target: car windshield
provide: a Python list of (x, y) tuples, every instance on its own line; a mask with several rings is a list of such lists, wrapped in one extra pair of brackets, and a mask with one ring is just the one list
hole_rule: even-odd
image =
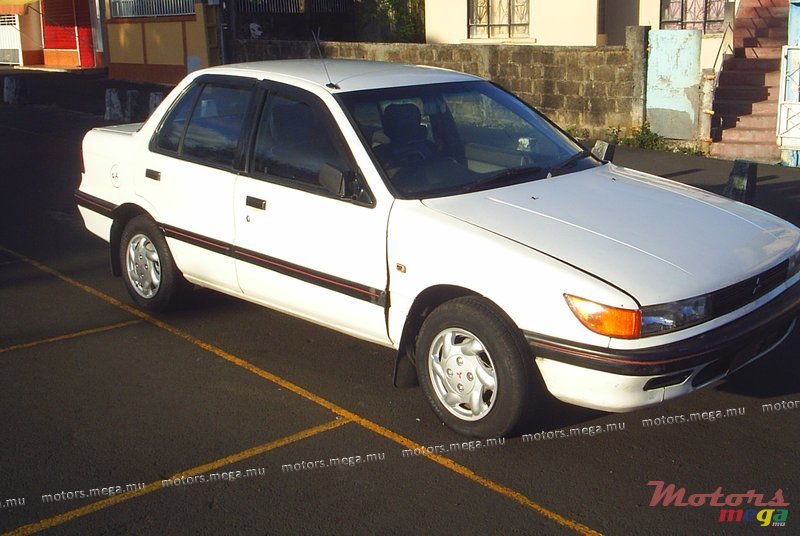
[(587, 168), (600, 164), (547, 119), (511, 94), (488, 82), (475, 81), (378, 89), (340, 94), (339, 97), (398, 196), (405, 198), (425, 198), (452, 195), (530, 181)]

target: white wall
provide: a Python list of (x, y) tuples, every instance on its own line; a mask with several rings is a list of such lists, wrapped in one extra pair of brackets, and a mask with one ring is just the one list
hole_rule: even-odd
[(639, 25), (645, 26), (649, 26), (653, 29), (659, 29), (661, 16), (660, 7), (660, 0), (640, 0), (639, 5)]
[(531, 38), (539, 45), (565, 45), (578, 46), (582, 45), (593, 46), (597, 44), (597, 22), (598, 0), (573, 0), (569, 2), (549, 0), (531, 0), (530, 10), (531, 32)]
[(592, 46), (597, 44), (597, 0), (571, 0), (567, 10), (563, 1), (545, 0), (530, 0), (529, 16), (530, 24), (530, 38), (526, 39), (501, 40), (475, 39), (469, 40), (467, 35), (468, 17), (467, 0), (425, 0), (426, 30), (426, 42), (431, 43), (460, 43), (468, 41), (477, 44), (484, 42), (511, 41), (522, 44), (559, 45), (588, 45)]
[[(530, 0), (529, 18), (530, 22), (530, 37), (526, 39), (502, 40), (468, 39), (467, 31), (467, 0), (425, 0), (426, 38), (428, 43), (472, 43), (476, 44), (501, 41), (522, 44), (581, 46), (592, 46), (605, 44), (598, 37), (598, 0)], [(653, 29), (660, 29), (660, 0), (606, 0), (605, 28), (609, 45), (625, 45), (625, 27), (632, 25), (649, 26)], [(701, 68), (712, 68), (721, 42), (720, 35), (709, 35), (702, 38)]]
[(425, 7), (426, 43), (458, 43), (467, 39), (468, 12), (467, 7), (467, 0), (426, 0)]

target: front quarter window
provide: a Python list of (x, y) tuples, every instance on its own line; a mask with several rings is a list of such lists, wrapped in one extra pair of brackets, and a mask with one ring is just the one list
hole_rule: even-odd
[(423, 198), (450, 195), (544, 178), (552, 174), (569, 172), (598, 164), (592, 158), (573, 166), (571, 158), (582, 155), (582, 149), (546, 119), (514, 96), (488, 82), (477, 81), (391, 88), (348, 93), (339, 96), (397, 195), (404, 198)]
[(189, 115), (190, 114), (200, 90), (201, 85), (195, 84), (190, 87), (180, 96), (178, 101), (172, 107), (157, 133), (155, 147), (161, 151), (177, 153), (179, 148), (181, 139), (185, 131)]

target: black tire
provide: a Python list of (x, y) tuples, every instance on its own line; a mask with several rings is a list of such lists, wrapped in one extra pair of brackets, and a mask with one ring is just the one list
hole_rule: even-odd
[[(446, 302), (432, 311), (422, 325), (417, 342), (416, 361), (420, 384), (434, 412), (448, 427), (461, 434), (479, 437), (494, 437), (508, 435), (514, 430), (526, 410), (530, 410), (535, 396), (540, 393), (541, 385), (534, 365), (531, 351), (520, 331), (506, 315), (490, 301), (479, 297), (463, 297)], [(476, 405), (471, 403), (475, 396), (480, 400)], [(470, 397), (470, 402), (464, 402), (463, 397)], [(449, 351), (446, 340), (450, 342)]]
[(134, 302), (141, 308), (150, 311), (163, 311), (173, 305), (185, 282), (173, 259), (162, 231), (148, 215), (140, 215), (130, 220), (125, 227), (120, 239), (119, 250), (120, 264), (125, 285)]

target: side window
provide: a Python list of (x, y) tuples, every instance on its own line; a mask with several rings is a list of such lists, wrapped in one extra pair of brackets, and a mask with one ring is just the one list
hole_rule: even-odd
[(194, 84), (181, 96), (165, 118), (156, 135), (154, 148), (159, 151), (227, 167), (232, 167), (241, 130), (252, 93), (251, 89), (213, 84)]
[(232, 166), (241, 129), (252, 92), (249, 88), (226, 87), (208, 84), (203, 88), (192, 113), (186, 132), (181, 153), (184, 156), (226, 166)]
[(268, 175), (288, 180), (300, 187), (323, 190), (319, 181), (320, 171), (326, 164), (344, 172), (352, 168), (341, 143), (336, 143), (335, 126), (331, 124), (329, 117), (319, 108), (301, 99), (285, 95), (271, 94), (267, 99), (258, 123), (252, 159), (251, 171), (256, 175)]
[(155, 146), (162, 151), (167, 151), (177, 153), (179, 148), (181, 139), (185, 130), (188, 118), (200, 89), (201, 85), (193, 85), (181, 96), (168, 115), (162, 124), (158, 132)]

